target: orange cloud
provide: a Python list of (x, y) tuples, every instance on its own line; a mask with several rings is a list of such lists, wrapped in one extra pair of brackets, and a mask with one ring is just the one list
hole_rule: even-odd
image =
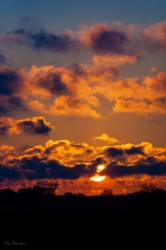
[[(39, 67), (33, 66), (29, 72), (17, 71), (7, 69), (0, 74), (1, 79), (1, 92), (2, 97), (0, 101), (0, 113), (6, 113), (11, 112), (17, 108), (21, 107), (42, 114), (47, 114), (59, 116), (77, 116), (98, 118), (102, 118), (101, 96), (103, 97), (109, 102), (113, 112), (125, 112), (139, 114), (154, 113), (165, 114), (166, 107), (165, 101), (166, 99), (165, 92), (166, 72), (160, 72), (153, 76), (148, 76), (140, 79), (138, 78), (124, 78), (120, 76), (117, 69), (109, 64), (110, 56), (101, 55), (97, 55), (93, 57), (95, 63), (92, 65), (81, 64), (70, 67), (61, 67), (57, 68), (53, 66)], [(134, 63), (134, 59), (126, 55), (119, 55), (120, 64), (127, 60), (132, 59)], [(11, 78), (13, 82), (13, 86), (16, 86), (17, 91), (11, 87), (9, 79)], [(6, 85), (5, 84), (4, 79), (8, 79)], [(116, 64), (119, 64), (118, 59)], [(6, 86), (9, 85), (6, 90)]]
[(52, 127), (51, 127), (50, 123), (46, 122), (45, 118), (43, 117), (35, 117), (17, 120), (9, 117), (5, 117), (7, 118), (0, 118), (0, 135), (7, 135), (24, 133), (33, 134), (41, 134), (39, 135), (47, 134), (54, 128)]
[(1, 160), (7, 156), (11, 153), (15, 151), (15, 150), (14, 146), (6, 145), (0, 145), (0, 158)]
[(114, 145), (119, 144), (119, 141), (115, 138), (110, 137), (110, 136), (105, 133), (104, 133), (100, 136), (94, 137), (95, 140), (97, 140), (105, 142), (109, 144), (110, 145)]
[(4, 118), (6, 117), (2, 118), (0, 118), (0, 135), (8, 135), (15, 134), (19, 134), (19, 132), (17, 128), (17, 122), (12, 118), (8, 117)]
[(121, 30), (115, 29), (113, 26), (106, 23), (100, 23), (93, 26), (87, 27), (89, 26), (84, 26), (82, 31), (80, 31), (78, 35), (80, 40), (87, 46), (91, 48), (94, 52), (94, 53), (101, 54), (127, 54), (129, 53), (127, 48), (129, 43), (129, 39), (127, 34)]
[(111, 67), (116, 67), (116, 68), (121, 66), (125, 64), (132, 64), (136, 63), (137, 59), (138, 58), (134, 55), (118, 55), (114, 54), (116, 55), (95, 55), (92, 57), (92, 61), (93, 61), (95, 65), (102, 66), (103, 66), (103, 65), (108, 67), (108, 65)]
[(91, 117), (99, 119), (101, 118), (101, 115), (92, 108), (82, 101), (78, 99), (76, 99), (69, 97), (62, 96), (60, 97), (55, 99), (55, 101), (54, 105), (52, 105), (50, 109), (50, 113), (54, 115), (71, 116)]
[(156, 50), (166, 49), (166, 21), (161, 22), (157, 23), (151, 25), (147, 27), (143, 30), (143, 40), (147, 48), (147, 49), (151, 49)]
[(117, 101), (114, 107), (113, 106), (113, 111), (117, 113), (124, 112), (128, 113), (137, 114), (143, 115), (147, 113), (150, 114), (155, 113), (166, 114), (166, 100), (161, 98), (161, 99), (156, 100), (151, 103), (144, 101), (135, 100), (131, 99), (125, 99), (117, 100)]
[(166, 72), (160, 72), (153, 77), (149, 77), (145, 78), (145, 82), (147, 90), (147, 93), (148, 97), (152, 99), (152, 100), (156, 100), (155, 99), (164, 97), (165, 99), (166, 93)]
[(45, 107), (44, 103), (41, 102), (37, 100), (32, 100), (34, 101), (29, 101), (27, 104), (27, 106), (31, 111), (42, 114), (49, 114), (49, 112)]
[[(30, 186), (35, 183), (43, 182), (47, 182), (50, 180), (54, 180), (58, 181), (59, 185), (58, 193), (71, 192), (75, 193), (79, 192), (89, 195), (96, 194), (100, 194), (104, 188), (111, 188), (116, 193), (120, 193), (131, 192), (140, 189), (141, 184), (148, 181), (152, 181), (156, 185), (163, 188), (165, 187), (166, 164), (166, 148), (153, 147), (152, 143), (144, 142), (137, 144), (132, 144), (132, 143), (101, 146), (94, 146), (83, 143), (78, 143), (65, 140), (61, 140), (57, 141), (49, 140), (45, 146), (40, 145), (25, 149), (26, 150), (20, 152), (12, 147), (6, 145), (0, 146), (0, 157), (1, 161), (0, 165), (1, 173), (1, 186), (11, 185), (11, 183), (17, 187), (21, 185), (25, 185)], [(95, 175), (96, 171), (100, 165), (105, 165), (102, 169), (102, 175), (107, 177), (100, 183), (95, 183), (91, 182), (90, 177)], [(97, 138), (109, 139), (110, 137), (105, 135)], [(7, 172), (11, 172), (9, 178), (7, 176)]]

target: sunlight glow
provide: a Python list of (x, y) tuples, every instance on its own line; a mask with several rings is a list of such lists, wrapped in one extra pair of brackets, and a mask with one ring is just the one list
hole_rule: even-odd
[(97, 168), (97, 173), (99, 173), (106, 168), (105, 167), (104, 165), (99, 165)]
[(104, 180), (106, 176), (102, 175), (104, 176), (100, 176), (99, 173), (106, 168), (105, 167), (104, 165), (100, 165), (98, 166), (97, 167), (96, 174), (94, 176), (90, 177), (91, 180), (97, 182), (103, 181)]
[(90, 178), (92, 181), (99, 182), (104, 180), (106, 176), (102, 176), (97, 175), (93, 176)]

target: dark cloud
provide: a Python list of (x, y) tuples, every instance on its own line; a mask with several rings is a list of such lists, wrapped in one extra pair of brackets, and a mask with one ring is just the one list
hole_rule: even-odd
[(20, 166), (19, 171), (21, 171), (24, 176), (28, 179), (32, 180), (33, 179), (57, 178), (64, 179), (77, 179), (82, 175), (83, 175), (87, 174), (87, 170), (86, 165), (83, 164), (77, 165), (73, 167), (68, 167), (61, 164), (57, 161), (56, 160), (52, 160), (40, 159), (36, 157), (33, 157), (29, 159), (25, 157), (19, 162), (18, 163)]
[(78, 63), (76, 63), (72, 64), (72, 66), (68, 69), (72, 70), (73, 73), (75, 77), (86, 77), (87, 76), (87, 72), (85, 70), (82, 66), (82, 65)]
[(128, 27), (123, 31), (113, 25), (100, 23), (93, 26), (86, 27), (88, 28), (74, 33), (68, 31), (58, 34), (46, 31), (41, 25), (30, 17), (25, 16), (20, 19), (18, 23), (18, 28), (9, 33), (5, 34), (0, 34), (0, 41), (6, 44), (10, 44), (12, 42), (24, 45), (29, 46), (37, 50), (45, 50), (43, 49), (59, 52), (63, 52), (75, 50), (76, 51), (85, 51), (86, 47), (92, 49), (95, 53), (100, 54), (116, 54), (135, 55), (138, 59), (142, 58), (142, 54), (148, 52), (152, 53), (152, 52), (164, 50), (165, 52), (166, 46), (166, 22), (154, 23), (154, 24), (143, 29), (140, 29), (140, 27), (136, 27), (130, 33)]
[[(37, 27), (33, 28), (33, 23), (24, 25), (10, 33), (12, 39), (16, 36), (20, 38), (18, 42), (32, 47), (37, 50), (46, 49), (59, 52), (65, 52), (69, 50), (78, 49), (85, 49), (85, 43), (79, 39), (79, 37), (75, 38), (68, 32), (64, 32), (60, 34), (51, 33), (43, 29), (38, 29)], [(126, 33), (121, 31), (106, 28), (99, 31), (94, 30), (89, 36), (91, 42), (87, 45), (96, 53), (109, 54), (126, 54), (127, 50), (126, 49), (130, 42), (128, 37)]]
[(9, 131), (11, 127), (11, 125), (3, 120), (0, 120), (0, 135), (8, 135)]
[(105, 170), (103, 170), (103, 174), (109, 175), (111, 177), (126, 176), (140, 174), (145, 174), (149, 175), (154, 176), (154, 175), (161, 176), (166, 174), (166, 163), (164, 162), (157, 162), (146, 164), (139, 164), (139, 162), (138, 161), (138, 165), (130, 166), (119, 166), (117, 162), (113, 162), (109, 164)]
[(18, 134), (22, 133), (35, 134), (44, 135), (49, 133), (53, 128), (50, 124), (51, 123), (46, 122), (45, 118), (43, 117), (36, 117), (18, 120), (14, 119), (10, 117), (3, 117), (1, 118), (0, 119), (0, 135), (5, 135)]
[(7, 68), (8, 67), (1, 67), (0, 70), (0, 116), (2, 116), (10, 113), (16, 110), (21, 110), (25, 111), (28, 109), (24, 103), (23, 99), (21, 95), (23, 89), (24, 81), (22, 74), (19, 70)]
[(50, 93), (58, 95), (62, 95), (69, 94), (70, 92), (67, 86), (63, 80), (62, 81), (62, 76), (58, 73), (50, 73), (48, 74), (44, 77), (41, 78), (38, 83), (39, 85), (40, 86), (48, 90), (49, 90)]
[[(8, 167), (0, 166), (0, 171), (1, 179), (14, 179), (23, 178), (29, 180), (54, 179), (62, 179), (75, 180), (83, 176), (88, 178), (96, 173), (96, 167), (103, 162), (102, 158), (98, 158), (90, 164), (81, 163), (83, 164), (77, 164), (72, 167), (63, 164), (57, 160), (49, 159), (47, 157), (31, 156), (23, 156), (25, 157), (12, 159), (8, 161), (8, 165), (13, 165), (13, 167)], [(112, 178), (125, 176), (138, 175), (143, 175), (145, 174), (151, 176), (161, 176), (166, 175), (166, 163), (162, 161), (158, 161), (153, 157), (149, 157), (140, 160), (133, 165), (128, 166), (126, 165), (119, 165), (117, 161), (113, 161), (105, 166), (107, 167), (102, 171), (103, 175), (109, 176)]]
[(68, 50), (70, 46), (71, 40), (69, 36), (64, 34), (65, 35), (57, 35), (50, 33), (47, 32), (43, 30), (42, 30), (35, 34), (29, 34), (29, 38), (30, 38), (33, 44), (33, 47), (36, 49), (47, 49), (59, 51), (66, 51)]
[(110, 157), (114, 158), (128, 155), (134, 155), (139, 154), (144, 155), (144, 151), (142, 147), (140, 146), (133, 146), (130, 148), (124, 149), (112, 147), (107, 148), (106, 151), (105, 150), (107, 156)]
[(67, 51), (73, 47), (75, 42), (74, 41), (70, 36), (69, 34), (65, 33), (57, 35), (57, 34), (50, 33), (42, 29), (41, 30), (29, 31), (23, 28), (15, 29), (13, 33), (17, 35), (21, 35), (23, 39), (22, 41), (26, 44), (26, 43), (35, 49), (44, 49), (53, 50), (59, 52)]
[(48, 134), (50, 131), (51, 133), (52, 128), (49, 123), (47, 123), (43, 117), (35, 117), (31, 119), (30, 118), (18, 121), (17, 124), (18, 129), (25, 133), (33, 134), (37, 134), (41, 135)]
[(129, 40), (126, 34), (122, 32), (114, 30), (102, 30), (102, 31), (94, 33), (91, 34), (91, 46), (93, 50), (97, 53), (109, 54), (110, 53), (122, 54), (126, 53), (126, 46), (128, 45), (129, 41)]
[(102, 158), (104, 157), (98, 156), (93, 162), (93, 163), (95, 166), (95, 167), (99, 165), (105, 164), (106, 163), (104, 159)]
[(10, 69), (6, 68), (2, 68), (1, 70), (0, 68), (0, 95), (8, 96), (18, 92), (20, 89), (22, 85), (22, 79), (19, 73), (17, 73), (17, 71)]
[(131, 148), (127, 149), (125, 149), (125, 153), (129, 155), (133, 155), (138, 154), (144, 155), (144, 152), (142, 147), (140, 147), (132, 146)]
[(0, 181), (3, 181), (4, 179), (13, 180), (11, 179), (16, 180), (17, 180), (21, 177), (20, 176), (19, 172), (15, 169), (6, 167), (2, 165), (0, 165)]
[[(166, 97), (162, 96), (164, 97), (162, 97), (155, 99), (153, 105), (156, 107), (163, 109), (163, 111), (166, 111)], [(165, 81), (165, 85), (166, 87), (166, 83)]]
[(114, 157), (112, 158), (122, 156), (124, 153), (125, 152), (121, 149), (116, 148), (112, 147), (108, 148), (106, 151), (106, 155), (109, 157)]
[(2, 116), (10, 113), (16, 110), (18, 110), (27, 111), (27, 107), (26, 106), (23, 102), (22, 98), (18, 97), (10, 96), (1, 96), (0, 101), (0, 116)]

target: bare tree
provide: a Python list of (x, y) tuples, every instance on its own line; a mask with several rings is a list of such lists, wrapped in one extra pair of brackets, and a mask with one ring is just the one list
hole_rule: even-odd
[(155, 192), (153, 191), (157, 190), (157, 187), (152, 183), (144, 183), (143, 185), (142, 183), (141, 190), (141, 191), (149, 193)]
[(101, 196), (113, 196), (114, 195), (112, 189), (111, 189), (107, 188), (109, 189), (104, 189), (101, 194)]
[(55, 195), (56, 190), (58, 187), (58, 182), (55, 182), (49, 181), (47, 188), (47, 194), (54, 194)]

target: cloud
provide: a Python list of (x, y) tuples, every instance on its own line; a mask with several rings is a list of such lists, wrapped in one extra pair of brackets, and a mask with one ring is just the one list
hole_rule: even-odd
[(108, 65), (111, 67), (118, 68), (125, 64), (132, 64), (136, 63), (136, 62), (138, 59), (138, 57), (134, 55), (116, 55), (118, 54), (111, 55), (107, 54), (105, 55), (101, 55), (95, 54), (92, 58), (93, 61), (95, 65), (97, 65), (101, 67), (103, 66), (108, 67)]
[(6, 157), (11, 154), (12, 155), (14, 155), (15, 151), (15, 150), (14, 146), (6, 145), (1, 145), (0, 148), (0, 161), (1, 163), (4, 159), (5, 160)]
[(35, 24), (34, 20), (28, 17), (23, 17), (21, 20), (21, 27), (19, 22), (19, 28), (18, 28), (9, 33), (5, 34), (0, 34), (0, 42), (2, 42), (6, 45), (15, 44), (28, 46), (36, 50), (48, 50), (58, 52), (64, 52), (71, 51), (78, 52), (87, 50), (91, 50), (94, 54), (105, 55), (126, 55), (139, 57), (146, 54), (149, 52), (151, 53), (155, 51), (165, 51), (166, 32), (165, 31), (166, 23), (165, 21), (145, 26), (144, 27), (137, 24), (131, 24), (127, 25), (121, 22), (107, 23), (99, 23), (92, 25), (81, 25), (78, 31), (67, 30), (59, 34), (53, 33), (46, 30), (42, 28)]
[[(54, 101), (50, 105), (45, 107), (42, 102), (37, 101), (37, 106), (39, 111), (43, 111), (45, 113), (60, 116), (75, 116), (88, 117), (101, 118), (101, 116), (95, 109), (99, 104), (98, 99), (94, 95), (90, 85), (87, 82), (86, 75), (87, 73), (85, 68), (77, 65), (77, 72), (76, 67), (72, 68), (62, 67), (57, 68), (52, 66), (38, 68), (38, 67), (33, 66), (29, 73), (32, 84), (31, 86), (33, 95), (41, 97), (45, 100), (45, 98), (54, 97)], [(27, 105), (33, 109), (34, 109), (32, 103), (35, 101), (32, 101)], [(81, 75), (78, 72), (78, 67), (85, 73)], [(96, 73), (94, 69), (94, 72), (92, 72), (92, 76)]]
[(13, 180), (18, 180), (20, 179), (19, 172), (15, 169), (10, 168), (0, 165), (0, 181), (3, 181), (4, 179)]
[(71, 43), (71, 39), (69, 35), (67, 33), (65, 34), (58, 35), (46, 32), (47, 31), (42, 30), (35, 34), (28, 34), (28, 38), (32, 41), (32, 46), (36, 49), (47, 49), (59, 51), (67, 51), (70, 47)]
[(11, 69), (5, 68), (0, 68), (0, 95), (7, 96), (17, 93), (21, 89), (22, 85), (22, 79), (20, 74), (16, 71)]
[(140, 115), (156, 113), (162, 114), (166, 114), (166, 98), (164, 97), (165, 98), (160, 98), (156, 99), (153, 101), (145, 101), (130, 99), (122, 99), (118, 100), (113, 108), (113, 110), (115, 113), (119, 113), (121, 112), (125, 113), (140, 114)]
[[(85, 96), (80, 99), (81, 93), (78, 92), (84, 92), (84, 89), (79, 89), (78, 83), (75, 85), (74, 82), (74, 75), (70, 69), (64, 68), (56, 68), (52, 66), (38, 68), (34, 66), (30, 71), (31, 72), (26, 72), (22, 69), (18, 69), (0, 68), (0, 93), (1, 97), (0, 102), (0, 111), (1, 115), (7, 114), (12, 112), (17, 109), (21, 109), (25, 111), (26, 109), (34, 107), (34, 100), (30, 97), (40, 97), (44, 98), (52, 96), (57, 97), (61, 100), (66, 96), (67, 104), (69, 105), (62, 105), (66, 108), (65, 112), (58, 112), (53, 111), (54, 114), (63, 115), (63, 113), (66, 115), (72, 115), (72, 108), (74, 111), (74, 103), (79, 104), (75, 106), (74, 116), (80, 113), (81, 117), (81, 112), (88, 116), (94, 116), (99, 117), (96, 111), (93, 110), (88, 104), (84, 103), (85, 97), (90, 103), (92, 92), (91, 94), (89, 90), (89, 96)], [(38, 102), (39, 112), (44, 110), (44, 113), (47, 113), (46, 109), (49, 111), (54, 110), (55, 104), (52, 104), (49, 109), (45, 108), (45, 104), (40, 101), (36, 100)], [(75, 89), (73, 85), (74, 85), (77, 87)], [(55, 101), (58, 103), (58, 99)]]
[(7, 96), (1, 96), (0, 103), (0, 116), (3, 116), (7, 114), (12, 113), (17, 110), (17, 111), (21, 110), (22, 111), (27, 111), (27, 108), (21, 97)]
[(125, 150), (125, 153), (128, 155), (133, 155), (138, 154), (143, 155), (144, 153), (143, 147), (141, 146), (133, 146), (130, 148)]
[(118, 148), (108, 148), (106, 151), (106, 155), (107, 153), (108, 157), (113, 157), (111, 158), (122, 156), (124, 153), (122, 149)]
[(119, 166), (115, 164), (117, 163), (111, 163), (108, 165), (107, 166), (106, 170), (103, 171), (103, 174), (107, 174), (111, 177), (114, 178), (118, 176), (122, 176), (141, 175), (145, 174), (147, 175), (156, 176), (160, 175), (158, 176), (166, 175), (166, 163), (164, 162), (159, 162), (161, 163), (142, 164), (134, 166)]
[[(13, 171), (16, 171), (17, 175), (16, 176), (21, 178), (22, 177), (26, 178), (28, 180), (52, 179), (66, 179), (73, 180), (77, 179), (81, 176), (90, 176), (91, 173), (85, 164), (79, 164), (72, 167), (69, 167), (62, 164), (59, 161), (51, 159), (45, 160), (44, 158), (36, 157), (38, 156), (28, 157), (24, 156), (24, 157), (20, 159), (14, 160), (11, 162), (14, 164), (13, 169), (12, 167)], [(4, 170), (6, 175), (1, 177), (6, 179), (7, 172), (9, 169), (9, 175), (10, 173), (11, 166), (10, 168), (4, 167), (6, 168), (1, 168), (0, 170)], [(11, 171), (11, 176), (9, 176), (9, 180), (12, 176), (13, 172)], [(13, 176), (13, 179), (15, 179), (15, 176)]]
[(128, 43), (129, 45), (129, 40), (128, 36), (124, 32), (113, 29), (112, 27), (107, 24), (98, 24), (88, 28), (80, 33), (80, 37), (82, 41), (86, 43), (95, 53), (100, 54), (125, 54), (127, 50), (126, 50)]
[(12, 118), (0, 118), (0, 135), (11, 135), (9, 134), (17, 133), (17, 130), (15, 122)]
[[(36, 106), (33, 105), (34, 101), (29, 102), (28, 106), (37, 111), (58, 116), (76, 116), (101, 118), (102, 114), (99, 113), (100, 101), (100, 97), (104, 97), (111, 104), (113, 104), (112, 111), (116, 113), (122, 112), (126, 113), (142, 115), (147, 114), (165, 114), (166, 111), (165, 106), (165, 78), (166, 72), (160, 72), (153, 76), (148, 76), (140, 79), (138, 78), (123, 78), (119, 76), (116, 67), (108, 66), (107, 63), (110, 57), (106, 56), (106, 63), (104, 59), (105, 56), (94, 57), (94, 64), (92, 65), (81, 64), (73, 65), (73, 67), (61, 67), (57, 68), (52, 66), (48, 66), (39, 68), (34, 66), (32, 68), (28, 74), (32, 83), (31, 87), (33, 96), (47, 98), (54, 95), (54, 100), (52, 104), (48, 106), (41, 101), (36, 100)], [(128, 55), (125, 60), (131, 59)], [(103, 57), (100, 63), (100, 57)]]
[(65, 83), (62, 79), (61, 74), (55, 73), (51, 73), (47, 75), (46, 74), (46, 78), (41, 78), (38, 83), (41, 87), (46, 89), (50, 91), (50, 93), (57, 95), (65, 95), (69, 93), (70, 93), (69, 89), (68, 89), (66, 84)]
[(111, 137), (105, 133), (104, 133), (100, 136), (94, 137), (95, 140), (97, 140), (101, 141), (106, 142), (111, 145), (113, 145), (116, 144), (114, 145), (119, 144), (119, 141), (115, 138), (113, 138)]
[(84, 101), (77, 99), (79, 98), (75, 98), (68, 96), (62, 96), (60, 97), (55, 99), (54, 105), (52, 105), (50, 110), (51, 114), (61, 116), (65, 116), (90, 117), (99, 119), (102, 117), (98, 112), (91, 108), (89, 104), (84, 103)]
[(0, 135), (7, 135), (24, 133), (31, 134), (45, 135), (49, 133), (54, 128), (49, 124), (51, 123), (46, 122), (45, 118), (43, 117), (35, 117), (24, 119), (16, 120), (12, 118), (8, 117), (4, 118), (0, 118)]
[(15, 29), (11, 34), (12, 35), (0, 35), (0, 41), (1, 41), (5, 42), (11, 39), (12, 40), (17, 41), (24, 45), (27, 45), (37, 50), (42, 50), (44, 49), (53, 51), (58, 52), (65, 52), (69, 50), (71, 50), (75, 47), (76, 47), (78, 42), (72, 37), (72, 32), (68, 31), (66, 31), (60, 34), (57, 34), (49, 32), (43, 29), (30, 29), (26, 27), (22, 27), (22, 28)]
[[(41, 181), (48, 183), (49, 180), (57, 180), (60, 186), (58, 192), (61, 193), (71, 190), (76, 193), (79, 190), (89, 194), (97, 192), (101, 193), (102, 188), (110, 186), (116, 192), (121, 193), (129, 191), (138, 190), (142, 184), (148, 180), (153, 180), (153, 182), (161, 187), (165, 187), (164, 180), (166, 173), (166, 149), (161, 147), (153, 147), (152, 143), (144, 142), (137, 145), (131, 143), (114, 145), (96, 146), (89, 145), (85, 143), (78, 143), (65, 140), (58, 140), (56, 141), (50, 140), (44, 145), (38, 145), (33, 147), (25, 148), (20, 151), (17, 150), (11, 146), (3, 145), (0, 148), (0, 161), (1, 187), (4, 187), (13, 185), (14, 188), (21, 188), (22, 185), (31, 186)], [(90, 181), (90, 177), (96, 173), (97, 167), (103, 163), (105, 167), (102, 171), (102, 175), (106, 176), (105, 180), (101, 183), (97, 183), (95, 184)], [(94, 184), (96, 192), (94, 191)]]
[(146, 49), (155, 52), (153, 51), (165, 50), (166, 48), (166, 21), (161, 22), (155, 23), (145, 28), (142, 33), (142, 42)]
[(45, 118), (41, 117), (32, 117), (34, 118), (30, 118), (19, 120), (17, 121), (17, 125), (18, 129), (25, 133), (33, 134), (37, 134), (42, 135), (47, 134), (52, 130), (52, 126), (51, 128), (50, 123), (46, 122)]
[(0, 70), (0, 115), (4, 115), (14, 111), (14, 110), (19, 109), (26, 111), (25, 110), (27, 109), (22, 98), (22, 94), (24, 87), (24, 82), (23, 71), (20, 69), (17, 70), (8, 68), (9, 67), (1, 67)]
[[(159, 114), (162, 115), (166, 113), (165, 78), (166, 72), (159, 72), (155, 75), (142, 77), (122, 77), (120, 74), (120, 67), (126, 64), (132, 64), (136, 63), (145, 47), (145, 45), (142, 40), (144, 36), (149, 36), (151, 40), (155, 32), (154, 39), (158, 39), (165, 41), (165, 35), (164, 31), (165, 23), (155, 24), (146, 28), (135, 25), (126, 26), (121, 24), (99, 24), (85, 27), (74, 33), (70, 32), (64, 33), (71, 38), (72, 37), (83, 46), (78, 48), (92, 50), (92, 64), (75, 64), (69, 67), (65, 66), (61, 67), (48, 66), (38, 67), (34, 65), (28, 72), (22, 69), (11, 69), (6, 67), (0, 68), (0, 115), (12, 114), (19, 110), (28, 110), (38, 115), (70, 116), (89, 117), (100, 119), (104, 118), (102, 112), (103, 111), (102, 100), (104, 98), (110, 106), (110, 113), (126, 113), (140, 115), (144, 115), (148, 114), (153, 115)], [(54, 35), (44, 31), (25, 25), (13, 32), (25, 38), (22, 41), (30, 43), (33, 48), (36, 42), (40, 48), (47, 48), (52, 50), (54, 45)], [(29, 19), (24, 18), (23, 22), (29, 22)], [(134, 48), (136, 43), (139, 48)], [(55, 49), (57, 45), (55, 41)]]
[(86, 171), (85, 170), (86, 166), (84, 165), (77, 165), (71, 168), (69, 167), (67, 167), (59, 163), (58, 161), (54, 160), (49, 160), (46, 162), (45, 162), (41, 159), (34, 157), (30, 159), (26, 158), (24, 158), (19, 162), (21, 171), (23, 171), (27, 179), (43, 179), (47, 178), (52, 179), (52, 178), (65, 179), (70, 179), (72, 180), (77, 179), (82, 175), (84, 175)]
[(100, 64), (98, 55), (93, 65), (81, 64), (77, 64), (70, 67), (61, 67), (47, 66), (39, 67), (33, 66), (27, 73), (22, 69), (18, 69), (0, 68), (0, 93), (1, 97), (0, 102), (0, 116), (13, 112), (18, 109), (26, 111), (28, 109), (39, 114), (45, 114), (59, 116), (70, 116), (91, 117), (100, 119), (104, 116), (102, 114), (101, 97), (107, 100), (111, 110), (116, 113), (126, 113), (142, 115), (147, 114), (165, 114), (166, 110), (165, 102), (166, 98), (165, 92), (166, 72), (159, 72), (153, 76), (148, 76), (140, 78), (125, 78), (119, 75), (117, 68), (106, 64), (110, 57), (106, 57), (106, 63), (103, 56)]
[(165, 97), (166, 89), (166, 72), (160, 72), (158, 73), (152, 77), (146, 77), (145, 80), (145, 85), (146, 83), (149, 98), (151, 98), (153, 100), (157, 98)]
[[(64, 164), (71, 166), (75, 164), (76, 161), (78, 163), (76, 164), (89, 163), (94, 160), (95, 156), (96, 158), (98, 154), (98, 150), (91, 146), (85, 143), (79, 143), (71, 142), (67, 140), (63, 140), (57, 141), (49, 140), (44, 148), (40, 148), (42, 156), (44, 157), (46, 156), (50, 159), (54, 159), (56, 158)], [(28, 152), (30, 152), (30, 156), (34, 154), (33, 149), (29, 149)], [(63, 155), (62, 153), (63, 151)]]
[(0, 152), (8, 152), (14, 150), (14, 146), (5, 145), (1, 145), (0, 148)]
[(119, 161), (122, 165), (127, 163), (128, 164), (130, 165), (133, 164), (139, 160), (145, 158), (143, 157), (147, 158), (148, 156), (148, 155), (152, 154), (153, 150), (153, 148), (152, 144), (146, 142), (142, 142), (141, 144), (135, 145), (130, 143), (126, 144), (122, 144), (110, 146), (105, 149), (104, 148), (104, 152), (109, 159), (115, 159)]

